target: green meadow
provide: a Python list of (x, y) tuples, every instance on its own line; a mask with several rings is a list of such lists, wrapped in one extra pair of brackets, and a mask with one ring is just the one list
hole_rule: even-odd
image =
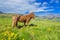
[(47, 19), (45, 19), (37, 17), (34, 19), (33, 19), (30, 21), (28, 26), (26, 27), (23, 26), (23, 23), (19, 22), (18, 25), (20, 25), (20, 28), (14, 27), (13, 29), (11, 25), (12, 23), (12, 16), (15, 14), (0, 14), (0, 40), (60, 40), (60, 22), (54, 21), (58, 19), (51, 20)]

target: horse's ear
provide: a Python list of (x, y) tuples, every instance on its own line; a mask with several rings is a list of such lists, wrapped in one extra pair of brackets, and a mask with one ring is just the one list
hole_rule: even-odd
[(33, 12), (29, 13), (32, 15), (35, 13)]
[(31, 12), (31, 14), (34, 14), (34, 12)]

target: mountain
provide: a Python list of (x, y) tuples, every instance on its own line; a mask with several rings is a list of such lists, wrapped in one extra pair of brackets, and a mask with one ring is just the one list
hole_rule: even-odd
[(2, 10), (1, 12), (0, 10), (0, 14), (3, 14)]

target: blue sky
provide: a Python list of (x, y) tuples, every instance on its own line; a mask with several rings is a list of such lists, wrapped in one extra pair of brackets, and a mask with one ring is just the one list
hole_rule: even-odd
[(60, 0), (0, 0), (0, 11), (7, 13), (15, 13), (26, 14), (30, 12), (34, 12), (36, 15), (40, 15), (51, 14), (60, 14)]

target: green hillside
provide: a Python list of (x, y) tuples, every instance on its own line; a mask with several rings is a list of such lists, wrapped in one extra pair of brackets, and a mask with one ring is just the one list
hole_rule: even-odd
[[(13, 28), (12, 29), (11, 23), (12, 25), (12, 18), (11, 17), (15, 14), (0, 14), (0, 40), (60, 40), (60, 22), (55, 21), (46, 19), (44, 19), (37, 17), (36, 18), (31, 20), (29, 24), (29, 26), (25, 27), (24, 28), (23, 23), (19, 22), (18, 25), (20, 25), (21, 28), (16, 28), (17, 27)], [(56, 20), (58, 20), (57, 18)], [(22, 26), (23, 27), (21, 27), (21, 26)]]

